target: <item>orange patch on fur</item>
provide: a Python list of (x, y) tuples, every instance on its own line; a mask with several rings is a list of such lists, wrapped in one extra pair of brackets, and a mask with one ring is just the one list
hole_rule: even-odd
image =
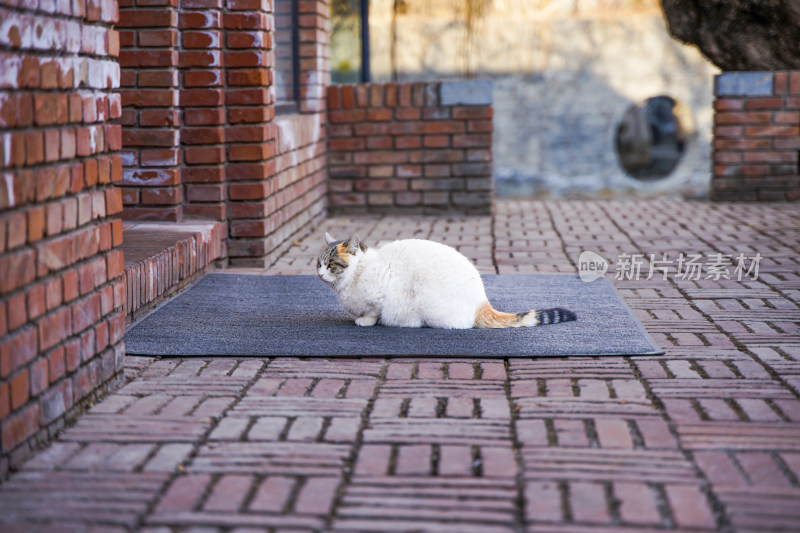
[(500, 312), (494, 309), (488, 301), (479, 307), (475, 319), (475, 327), (488, 329), (512, 327), (516, 320), (516, 316), (512, 314)]
[(530, 313), (522, 317), (514, 314), (498, 311), (492, 307), (490, 303), (486, 300), (479, 308), (476, 313), (474, 326), (477, 328), (489, 329), (500, 328), (506, 328), (537, 325), (529, 320)]
[(347, 248), (346, 243), (341, 243), (336, 246), (337, 253), (341, 256), (343, 257), (349, 255), (348, 246)]

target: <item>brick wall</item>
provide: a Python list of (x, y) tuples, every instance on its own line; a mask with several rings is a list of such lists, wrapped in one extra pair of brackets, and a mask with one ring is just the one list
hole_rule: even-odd
[(483, 81), (448, 81), (431, 83), (337, 85), (328, 87), (329, 129), (329, 209), (334, 212), (407, 212), (426, 213), (455, 212), (481, 214), (490, 212), (493, 194), (492, 137), (493, 133), (491, 83)]
[(122, 369), (125, 289), (123, 281), (122, 224), (118, 216), (122, 208), (120, 193), (111, 183), (121, 180), (120, 126), (113, 122), (121, 115), (120, 96), (113, 91), (119, 86), (119, 38), (112, 25), (117, 19), (117, 4), (112, 0), (35, 2), (0, 8), (0, 162), (2, 167), (0, 185), (0, 477), (38, 444), (45, 441), (98, 390), (114, 382)]
[(229, 260), (232, 266), (260, 267), (272, 264), (292, 243), (291, 237), (303, 228), (324, 216), (326, 207), (325, 127), (323, 113), (278, 116), (273, 122), (275, 156), (266, 167), (257, 163), (253, 165), (244, 180), (231, 183), (230, 222)]
[(120, 0), (123, 125), (123, 217), (127, 219), (176, 221), (186, 218), (208, 218), (229, 222), (229, 254), (232, 265), (267, 266), (292, 234), (325, 212), (325, 188), (319, 169), (324, 166), (324, 86), (328, 73), (328, 0), (304, 0), (299, 2), (300, 98), (296, 113), (276, 118), (274, 76), (275, 32), (274, 1), (260, 0)]
[[(235, 151), (237, 155), (227, 168), (230, 238), (228, 244), (229, 263), (234, 266), (262, 267), (270, 265), (291, 243), (292, 235), (324, 216), (326, 207), (325, 160), (325, 115), (324, 87), (329, 71), (328, 49), (329, 11), (328, 1), (301, 0), (298, 7), (300, 83), (298, 112), (275, 114), (274, 91), (243, 91), (242, 105), (258, 104), (229, 110), (229, 117), (236, 116), (244, 123), (230, 140), (229, 153)], [(269, 48), (267, 56), (271, 66), (273, 50)], [(238, 143), (243, 139), (259, 142), (246, 144)], [(259, 34), (267, 44), (269, 34)], [(266, 99), (264, 106), (255, 96)], [(260, 121), (253, 126), (252, 120)]]
[(715, 200), (732, 200), (797, 201), (800, 197), (800, 71), (785, 72), (729, 72), (717, 76), (715, 86), (713, 160), (713, 171), (711, 197)]

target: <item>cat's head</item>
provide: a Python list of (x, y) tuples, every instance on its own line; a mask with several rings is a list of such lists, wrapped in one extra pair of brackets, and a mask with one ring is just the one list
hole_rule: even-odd
[(355, 236), (349, 240), (342, 241), (333, 239), (327, 232), (325, 235), (326, 246), (318, 258), (316, 265), (318, 277), (328, 285), (335, 286), (337, 282), (346, 277), (348, 273), (353, 272), (358, 262), (366, 251), (367, 247)]

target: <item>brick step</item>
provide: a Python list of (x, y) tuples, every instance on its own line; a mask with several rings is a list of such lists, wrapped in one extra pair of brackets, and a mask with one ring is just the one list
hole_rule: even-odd
[(226, 257), (226, 228), (224, 223), (212, 221), (194, 221), (190, 222), (125, 222), (123, 229), (123, 246), (127, 297), (125, 309), (126, 323), (131, 323), (205, 273), (216, 260)]

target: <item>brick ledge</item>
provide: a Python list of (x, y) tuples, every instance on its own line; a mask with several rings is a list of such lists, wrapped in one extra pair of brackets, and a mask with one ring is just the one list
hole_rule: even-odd
[(208, 270), (215, 260), (226, 257), (226, 223), (214, 221), (193, 221), (189, 222), (125, 222), (123, 228), (123, 245), (127, 297), (125, 307), (126, 325), (134, 321)]

